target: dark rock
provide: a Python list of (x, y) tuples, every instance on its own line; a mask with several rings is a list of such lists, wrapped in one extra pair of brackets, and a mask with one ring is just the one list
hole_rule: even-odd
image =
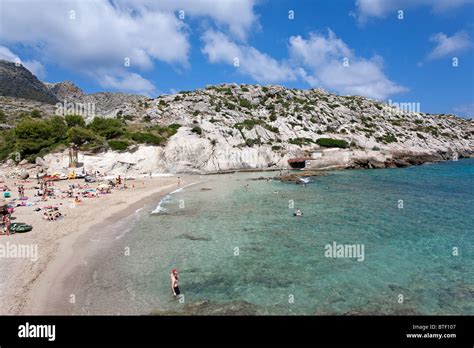
[(58, 98), (52, 93), (48, 89), (38, 78), (22, 65), (17, 66), (15, 63), (2, 60), (0, 60), (0, 95), (5, 96), (28, 99), (53, 104), (58, 102)]
[(195, 236), (188, 234), (185, 234), (178, 236), (185, 239), (187, 239), (195, 241), (208, 241), (212, 240), (206, 237)]
[(279, 180), (283, 182), (289, 182), (302, 183), (300, 179), (304, 178), (305, 177), (312, 177), (323, 176), (327, 175), (327, 172), (323, 171), (316, 171), (304, 170), (306, 171), (301, 171), (296, 173), (292, 173), (286, 174), (280, 176), (274, 177), (275, 180)]
[(204, 300), (200, 300), (187, 304), (183, 307), (183, 311), (164, 311), (156, 310), (151, 313), (151, 315), (212, 315), (231, 316), (240, 315), (245, 316), (258, 314), (257, 306), (246, 301), (233, 301), (225, 303), (215, 303), (205, 299)]
[(386, 166), (384, 162), (378, 160), (373, 158), (369, 158), (368, 162), (369, 168), (379, 169), (384, 168), (386, 168)]

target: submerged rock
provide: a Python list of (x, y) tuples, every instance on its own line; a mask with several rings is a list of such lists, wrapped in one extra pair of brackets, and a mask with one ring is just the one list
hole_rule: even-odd
[(246, 301), (237, 300), (225, 303), (220, 303), (212, 302), (207, 299), (200, 300), (187, 304), (183, 307), (183, 311), (164, 311), (156, 310), (151, 313), (151, 315), (212, 315), (233, 316), (238, 315), (245, 316), (258, 314), (258, 306)]
[(327, 172), (323, 171), (313, 171), (305, 170), (307, 171), (302, 171), (294, 173), (290, 173), (281, 175), (274, 178), (275, 180), (279, 180), (283, 182), (292, 182), (302, 184), (304, 183), (301, 179), (308, 177), (313, 177), (324, 176), (328, 174)]
[(185, 234), (178, 236), (185, 239), (187, 239), (195, 241), (211, 241), (211, 239), (206, 237), (196, 236), (195, 236), (188, 234)]

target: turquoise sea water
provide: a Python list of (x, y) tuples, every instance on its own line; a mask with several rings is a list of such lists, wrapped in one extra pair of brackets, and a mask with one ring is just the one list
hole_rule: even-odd
[[(88, 313), (149, 313), (154, 310), (184, 311), (196, 301), (209, 300), (211, 305), (201, 307), (202, 314), (213, 313), (220, 308), (231, 308), (233, 313), (326, 315), (331, 314), (474, 314), (474, 159), (398, 169), (337, 171), (316, 179), (305, 187), (287, 183), (247, 180), (262, 176), (272, 176), (276, 173), (243, 173), (227, 175), (196, 177), (196, 181), (206, 182), (187, 187), (169, 196), (158, 205), (144, 209), (127, 220), (128, 232), (120, 236), (108, 250), (94, 259), (94, 277), (85, 277), (78, 298)], [(364, 246), (364, 261), (354, 258), (329, 258), (325, 256), (325, 245), (334, 243), (341, 244), (359, 244)], [(181, 303), (171, 297), (169, 273), (174, 266), (181, 272), (180, 287), (185, 296)], [(290, 200), (305, 213), (303, 217), (294, 217)], [(130, 256), (123, 256), (124, 247), (130, 248)]]

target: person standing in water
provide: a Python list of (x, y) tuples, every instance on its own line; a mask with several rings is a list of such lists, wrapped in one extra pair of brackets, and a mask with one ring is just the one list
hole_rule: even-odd
[(173, 294), (175, 297), (179, 295), (180, 295), (180, 290), (178, 284), (179, 276), (176, 268), (174, 268), (171, 273), (170, 278), (171, 276), (171, 286)]

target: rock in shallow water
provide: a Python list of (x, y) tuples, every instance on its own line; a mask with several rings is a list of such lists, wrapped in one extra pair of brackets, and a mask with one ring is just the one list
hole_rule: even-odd
[(163, 311), (157, 310), (152, 312), (151, 315), (216, 315), (231, 316), (240, 315), (245, 316), (258, 314), (257, 306), (246, 301), (242, 301), (238, 300), (225, 303), (218, 303), (212, 302), (207, 299), (199, 300), (189, 304), (187, 304), (183, 307), (183, 311)]

